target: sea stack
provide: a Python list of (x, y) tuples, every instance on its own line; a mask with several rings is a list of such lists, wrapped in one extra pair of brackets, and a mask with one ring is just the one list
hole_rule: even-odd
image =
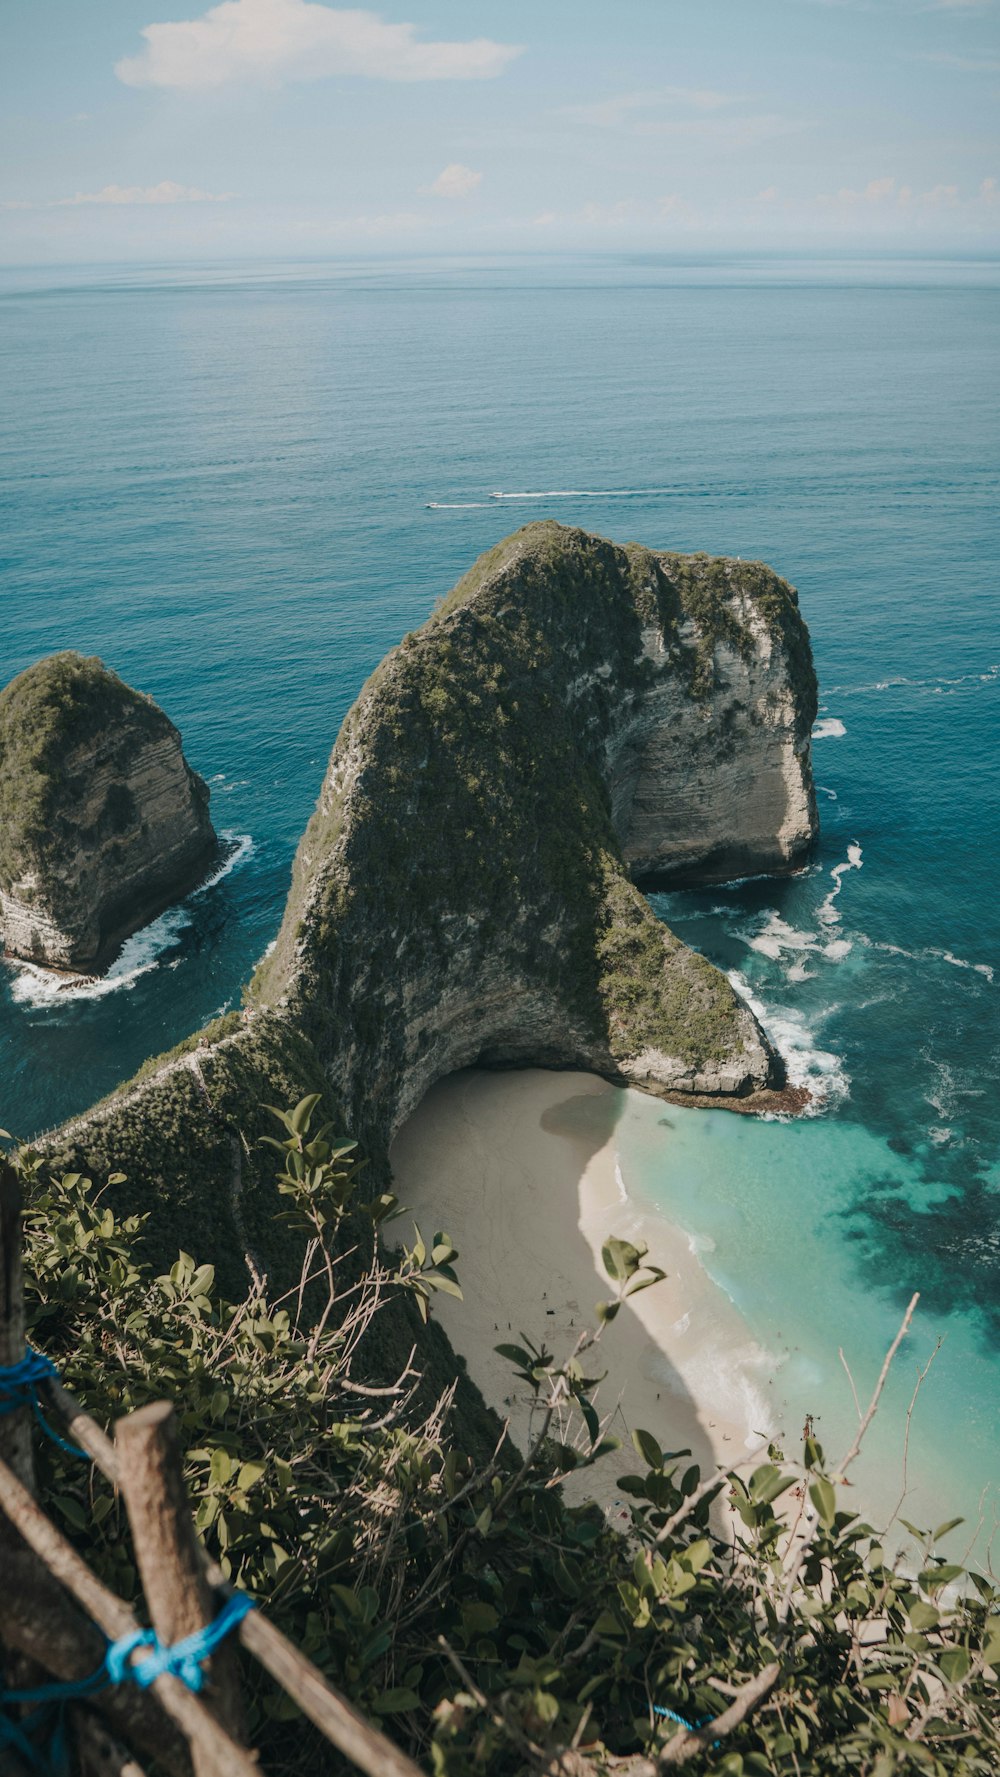
[(656, 916), (641, 890), (792, 871), (805, 862), (818, 829), (809, 742), (818, 694), (809, 641), (794, 589), (764, 564), (623, 545), (548, 521), (526, 526), (479, 559), (425, 625), (385, 658), (344, 722), (317, 809), (300, 846), (286, 918), (253, 992), (282, 1006), (317, 1043), (349, 1128), (378, 1117), (380, 1131), (394, 1131), (438, 1078), (473, 1064), (582, 1068), (656, 1092), (738, 1100), (764, 1108), (786, 1084), (781, 1058), (725, 976), (682, 944)]
[(219, 849), (208, 811), (209, 790), (184, 759), (179, 731), (151, 698), (130, 688), (96, 658), (63, 651), (47, 657), (15, 678), (0, 695), (0, 930), (7, 955), (65, 971), (99, 973), (109, 965), (124, 939), (190, 891), (206, 874)]

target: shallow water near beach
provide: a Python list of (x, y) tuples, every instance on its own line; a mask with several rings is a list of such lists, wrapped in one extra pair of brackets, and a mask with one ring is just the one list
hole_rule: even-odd
[(1000, 620), (997, 507), (1000, 272), (993, 262), (668, 261), (639, 259), (23, 272), (0, 274), (3, 680), (57, 647), (93, 652), (164, 705), (213, 791), (213, 820), (234, 846), (227, 874), (132, 940), (111, 979), (61, 992), (24, 969), (0, 968), (0, 1123), (27, 1136), (84, 1107), (238, 996), (279, 922), (292, 858), (340, 721), (371, 669), (483, 550), (529, 518), (553, 517), (624, 540), (765, 559), (799, 587), (822, 686), (814, 756), (824, 832), (813, 865), (799, 877), (654, 898), (678, 933), (734, 975), (813, 1098), (811, 1117), (791, 1126), (641, 1103), (618, 1127), (622, 1171), (631, 1194), (687, 1228), (708, 1271), (737, 1303), (772, 1365), (742, 1380), (771, 1427), (799, 1429), (806, 1411), (835, 1451), (854, 1413), (839, 1344), (864, 1395), (913, 1290), (922, 1308), (872, 1439), (871, 1495), (890, 1508), (898, 1491), (903, 1407), (938, 1335), (945, 1341), (921, 1391), (910, 1441), (911, 1518), (969, 1514), (998, 1469), (1000, 932), (995, 876), (1000, 776)]

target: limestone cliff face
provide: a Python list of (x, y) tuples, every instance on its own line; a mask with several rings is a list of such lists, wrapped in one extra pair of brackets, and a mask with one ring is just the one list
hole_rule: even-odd
[[(643, 629), (643, 648), (655, 671), (651, 687), (628, 723), (617, 725), (607, 750), (607, 771), (616, 828), (631, 875), (648, 887), (688, 886), (756, 874), (785, 872), (799, 865), (818, 829), (809, 739), (816, 706), (804, 627), (797, 623), (794, 593), (757, 564), (655, 555), (652, 575), (665, 574), (694, 611), (679, 621), (670, 638), (658, 624)], [(688, 671), (676, 671), (678, 647), (688, 655)]]
[(793, 589), (760, 564), (675, 557), (545, 523), (526, 527), (480, 560), (425, 626), (388, 655), (345, 720), (297, 857), (283, 927), (251, 986), (249, 1008), (68, 1130), (60, 1158), (99, 1171), (112, 1164), (140, 1178), (153, 1166), (157, 1215), (173, 1200), (188, 1202), (211, 1154), (223, 1172), (210, 1182), (213, 1205), (225, 1204), (260, 1102), (286, 1102), (290, 1091), (322, 1090), (332, 1114), (384, 1169), (391, 1135), (435, 1080), (467, 1064), (578, 1066), (655, 1091), (768, 1106), (784, 1082), (780, 1060), (724, 975), (684, 946), (653, 914), (638, 883), (708, 881), (736, 873), (793, 869), (806, 855), (817, 826), (808, 747), (817, 694), (808, 638)]
[(203, 876), (219, 847), (208, 814), (208, 788), (184, 761), (179, 732), (151, 700), (130, 689), (99, 661), (68, 653), (49, 657), (16, 678), (0, 695), (0, 929), (7, 954), (60, 969), (98, 971), (108, 964), (123, 939), (191, 889)]
[(808, 741), (815, 710), (815, 679), (794, 591), (764, 567), (616, 547), (585, 533), (543, 523), (527, 527), (479, 562), (427, 626), (388, 657), (358, 700), (334, 751), (316, 815), (302, 842), (286, 922), (258, 987), (313, 1036), (347, 1116), (375, 1116), (391, 1133), (436, 1078), (470, 1063), (582, 1066), (656, 1090), (741, 1097), (782, 1084), (780, 1064), (753, 1018), (718, 971), (689, 951), (654, 917), (635, 882), (695, 881), (796, 866), (817, 830)]

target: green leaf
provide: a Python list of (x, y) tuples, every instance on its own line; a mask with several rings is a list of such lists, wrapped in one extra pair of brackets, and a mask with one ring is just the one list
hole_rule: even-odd
[(493, 1347), (496, 1353), (525, 1368), (530, 1369), (534, 1361), (531, 1355), (523, 1348), (517, 1345), (504, 1343)]
[(908, 1611), (909, 1619), (914, 1629), (920, 1632), (936, 1627), (940, 1620), (939, 1612), (928, 1602), (918, 1599), (911, 1604)]
[(938, 1655), (938, 1664), (947, 1682), (954, 1684), (960, 1683), (967, 1675), (971, 1667), (971, 1658), (968, 1651), (962, 1647), (948, 1649)]
[(794, 1482), (794, 1475), (784, 1474), (773, 1464), (766, 1464), (756, 1470), (750, 1480), (749, 1489), (751, 1498), (757, 1503), (768, 1504), (772, 1502)]
[(632, 1432), (632, 1441), (637, 1451), (650, 1469), (661, 1470), (663, 1466), (663, 1453), (657, 1441), (649, 1432), (642, 1429), (637, 1429)]
[(832, 1527), (836, 1513), (836, 1499), (835, 1490), (831, 1482), (821, 1477), (809, 1485), (810, 1498), (825, 1529)]
[(964, 1569), (958, 1564), (940, 1564), (942, 1565), (924, 1570), (918, 1576), (919, 1583), (926, 1590), (933, 1592), (952, 1582), (962, 1576)]
[(614, 1320), (620, 1310), (620, 1303), (614, 1300), (596, 1302), (595, 1311), (599, 1321), (603, 1324), (607, 1324)]
[(289, 1126), (293, 1134), (300, 1135), (307, 1129), (316, 1105), (320, 1102), (321, 1094), (317, 1093), (307, 1096), (299, 1101), (289, 1119)]
[(658, 1267), (654, 1266), (645, 1266), (646, 1275), (631, 1282), (625, 1290), (624, 1295), (629, 1297), (656, 1284), (666, 1280), (667, 1273)]
[(405, 1687), (398, 1687), (385, 1691), (373, 1704), (374, 1711), (379, 1714), (392, 1714), (405, 1712), (420, 1707), (420, 1699), (414, 1691)]
[(623, 1282), (630, 1278), (638, 1268), (646, 1250), (645, 1246), (640, 1249), (628, 1241), (612, 1236), (602, 1246), (602, 1260), (608, 1276), (615, 1282)]
[(963, 1524), (966, 1520), (960, 1516), (946, 1521), (935, 1529), (933, 1533), (933, 1540), (937, 1541), (941, 1539), (953, 1529)]

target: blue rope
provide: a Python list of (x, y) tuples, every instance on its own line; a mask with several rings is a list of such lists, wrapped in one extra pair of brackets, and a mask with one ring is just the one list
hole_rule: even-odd
[[(656, 1715), (667, 1718), (681, 1726), (690, 1732), (695, 1732), (712, 1722), (713, 1717), (706, 1717), (697, 1723), (692, 1723), (674, 1711), (663, 1706), (654, 1705), (653, 1710)], [(717, 1740), (713, 1744), (713, 1749), (721, 1743)]]
[[(109, 1686), (129, 1682), (145, 1690), (160, 1676), (169, 1672), (195, 1693), (200, 1692), (205, 1682), (203, 1663), (255, 1605), (248, 1594), (238, 1591), (230, 1596), (212, 1623), (166, 1648), (151, 1629), (132, 1632), (109, 1644), (100, 1666), (90, 1676), (77, 1681), (55, 1682), (28, 1689), (0, 1692), (0, 1747), (12, 1746), (32, 1769), (50, 1777), (62, 1777), (68, 1763), (63, 1731), (62, 1704), (86, 1697)], [(46, 1752), (34, 1744), (32, 1736), (48, 1725), (52, 1709), (60, 1710)], [(31, 1714), (20, 1721), (10, 1718), (10, 1707), (35, 1705)], [(131, 1655), (140, 1649), (150, 1650), (146, 1658), (132, 1664)]]
[(86, 1461), (90, 1460), (86, 1453), (60, 1436), (46, 1420), (39, 1405), (38, 1392), (41, 1383), (58, 1378), (59, 1372), (50, 1358), (27, 1345), (25, 1357), (16, 1364), (0, 1367), (0, 1418), (30, 1406), (38, 1423), (48, 1438), (66, 1453)]
[[(104, 1661), (109, 1683), (132, 1682), (142, 1689), (148, 1688), (159, 1676), (168, 1673), (178, 1678), (195, 1694), (202, 1689), (205, 1679), (203, 1664), (231, 1631), (253, 1607), (253, 1600), (245, 1592), (235, 1592), (230, 1596), (213, 1622), (170, 1646), (163, 1647), (153, 1630), (141, 1630), (123, 1637), (109, 1646)], [(130, 1655), (141, 1649), (150, 1649), (147, 1657), (133, 1664)]]

